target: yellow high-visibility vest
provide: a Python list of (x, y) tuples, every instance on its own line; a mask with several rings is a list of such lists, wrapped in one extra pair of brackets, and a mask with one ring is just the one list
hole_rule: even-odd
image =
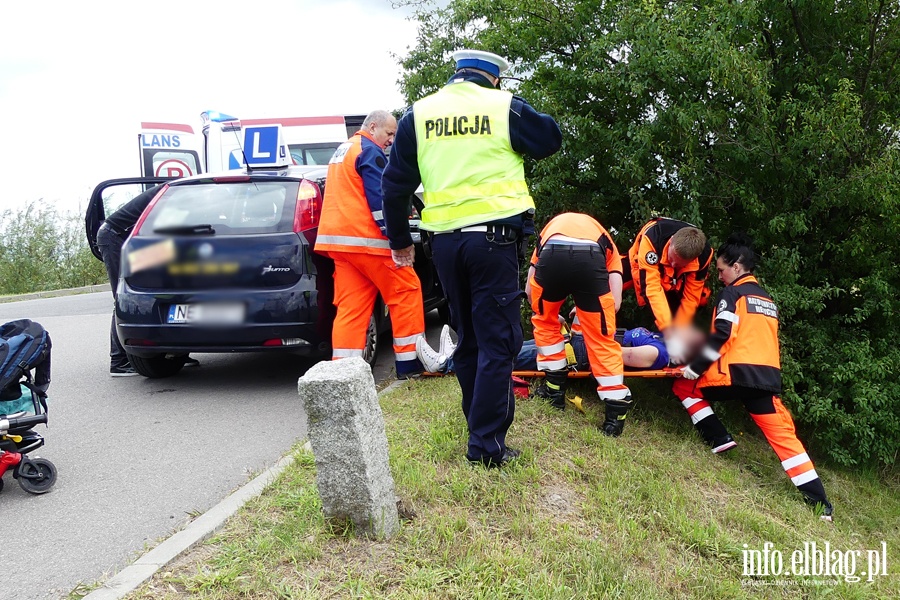
[(512, 94), (504, 91), (489, 89), (472, 82), (450, 83), (436, 93), (416, 102), (413, 107), (417, 141), (417, 158), (424, 190), (421, 228), (430, 231), (446, 231), (514, 216), (535, 208), (525, 180), (523, 158), (512, 149), (509, 131), (509, 112)]

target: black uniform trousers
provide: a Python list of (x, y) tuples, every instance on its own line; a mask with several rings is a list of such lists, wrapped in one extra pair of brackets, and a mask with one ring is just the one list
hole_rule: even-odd
[(523, 342), (520, 306), (524, 292), (520, 289), (517, 240), (491, 232), (465, 232), (456, 231), (432, 235), (433, 260), (450, 305), (452, 324), (458, 336), (458, 345), (453, 358), (457, 377), (462, 393), (462, 407), (468, 426), (469, 435), (467, 457), (472, 460), (502, 457), (506, 449), (506, 434), (514, 418), (515, 406), (511, 377), (515, 360)]

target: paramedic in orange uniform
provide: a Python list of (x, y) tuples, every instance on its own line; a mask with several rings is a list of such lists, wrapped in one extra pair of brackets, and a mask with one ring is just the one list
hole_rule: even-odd
[(712, 258), (712, 250), (701, 230), (685, 222), (667, 218), (660, 217), (651, 220), (641, 228), (628, 254), (630, 272), (626, 278), (632, 280), (639, 306), (650, 306), (654, 315), (657, 329), (664, 335), (671, 362), (681, 365), (684, 361), (684, 346), (680, 337), (674, 333), (678, 327), (690, 325), (704, 295), (706, 277)]
[(397, 125), (395, 118), (389, 112), (378, 110), (368, 115), (359, 131), (337, 149), (329, 164), (326, 188), (315, 251), (333, 258), (335, 265), (334, 277), (336, 316), (332, 332), (333, 359), (362, 356), (366, 343), (366, 333), (379, 291), (390, 311), (397, 376), (404, 377), (419, 373), (423, 370), (415, 351), (417, 338), (424, 336), (424, 311), (419, 279), (412, 266), (399, 267), (395, 265), (383, 227), (381, 179), (387, 160), (383, 149), (392, 144)]
[(808, 454), (796, 436), (793, 419), (780, 400), (782, 388), (778, 334), (778, 309), (770, 296), (759, 284), (753, 274), (757, 261), (750, 238), (742, 234), (732, 234), (718, 252), (716, 266), (720, 280), (725, 286), (718, 296), (711, 331), (705, 347), (684, 371), (685, 380), (696, 380), (705, 397), (710, 400), (741, 400), (780, 460), (788, 476), (811, 505), (821, 504), (825, 520), (831, 520), (832, 510), (821, 481)]
[(616, 314), (621, 302), (622, 278), (622, 261), (611, 236), (601, 224), (587, 214), (564, 213), (552, 218), (542, 231), (532, 258), (528, 277), (538, 369), (546, 372), (545, 382), (539, 393), (560, 410), (565, 407), (565, 391), (568, 373), (564, 338), (560, 329), (559, 312), (566, 298), (571, 295), (575, 303), (577, 319), (584, 337), (592, 372), (598, 384), (598, 395), (606, 404), (606, 414), (602, 429), (607, 436), (619, 436), (622, 432), (626, 415), (632, 403), (631, 391), (624, 385), (622, 349), (615, 339), (616, 327)]

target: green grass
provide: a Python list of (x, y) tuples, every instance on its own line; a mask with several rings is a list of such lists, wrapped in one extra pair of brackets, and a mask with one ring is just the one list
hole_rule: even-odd
[[(387, 543), (361, 539), (324, 521), (315, 485), (313, 456), (298, 450), (296, 462), (264, 494), (247, 505), (218, 536), (156, 576), (130, 598), (484, 598), (891, 598), (900, 596), (900, 485), (896, 472), (847, 472), (816, 464), (835, 507), (835, 523), (821, 522), (788, 480), (773, 452), (739, 409), (721, 410), (740, 447), (722, 456), (713, 456), (696, 436), (685, 413), (660, 382), (639, 381), (631, 387), (638, 402), (620, 439), (605, 438), (597, 428), (603, 412), (591, 388), (579, 388), (588, 413), (557, 412), (535, 400), (520, 400), (508, 443), (525, 451), (515, 467), (491, 471), (470, 466), (463, 457), (467, 437), (454, 378), (410, 382), (382, 397), (397, 494), (411, 518), (404, 521), (400, 535)], [(783, 552), (788, 565), (791, 553), (811, 541), (843, 551), (876, 549), (887, 542), (888, 576), (852, 584), (835, 577), (759, 578), (752, 587), (742, 573), (742, 549), (761, 549), (766, 541)], [(863, 558), (856, 573), (866, 568)]]

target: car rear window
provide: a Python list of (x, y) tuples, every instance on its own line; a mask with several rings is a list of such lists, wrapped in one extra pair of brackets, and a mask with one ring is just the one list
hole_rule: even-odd
[(254, 234), (291, 232), (293, 228), (294, 213), (299, 182), (243, 182), (209, 183), (175, 186), (170, 187), (157, 202), (141, 230), (143, 234), (174, 229), (209, 226), (218, 234)]

